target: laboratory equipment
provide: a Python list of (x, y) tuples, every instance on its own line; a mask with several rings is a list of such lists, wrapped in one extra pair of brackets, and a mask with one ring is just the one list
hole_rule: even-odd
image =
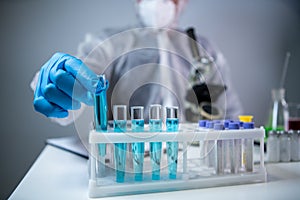
[[(224, 152), (224, 140), (217, 140), (217, 164), (216, 162), (217, 166), (214, 168), (216, 168), (216, 172), (217, 174), (221, 174), (224, 173), (224, 154), (223, 156)], [(222, 130), (226, 129), (224, 128), (224, 124), (220, 123), (216, 123), (215, 125), (214, 123), (214, 130), (219, 130), (220, 132), (220, 134), (222, 134)]]
[(267, 134), (269, 135), (267, 141), (267, 149), (268, 161), (271, 162), (279, 162), (280, 160), (280, 144), (279, 135), (277, 131), (272, 130)]
[[(150, 145), (150, 154), (152, 169), (152, 179), (155, 180), (159, 180), (160, 178), (160, 167), (162, 148), (162, 142), (151, 142)], [(162, 106), (158, 104), (152, 104), (151, 106), (150, 104), (149, 119), (149, 128), (151, 132), (161, 132), (162, 130)]]
[[(134, 172), (135, 176), (135, 180), (140, 181), (142, 181), (143, 177), (143, 173), (144, 153), (144, 143), (142, 142), (132, 143), (133, 164)], [(132, 107), (131, 108), (131, 126), (132, 132), (144, 132), (144, 107), (142, 106), (134, 106)]]
[[(167, 153), (167, 158), (168, 166), (169, 178), (172, 179), (176, 179), (177, 170), (178, 150), (178, 142), (168, 142), (166, 143)], [(179, 121), (178, 116), (178, 107), (172, 106), (170, 107), (166, 107), (166, 131), (169, 132), (178, 132)]]
[[(156, 133), (149, 126), (145, 126), (144, 132), (133, 132), (127, 129), (125, 133), (112, 132), (109, 129), (107, 134), (93, 130), (90, 132), (89, 141), (92, 152), (97, 152), (97, 145), (105, 143), (125, 143), (129, 144), (142, 142), (147, 143), (153, 143), (157, 142), (162, 143), (171, 141), (184, 144), (188, 144), (194, 140), (199, 141), (215, 140), (220, 141), (232, 141), (236, 139), (250, 139), (260, 141), (259, 159), (255, 163), (252, 171), (241, 172), (228, 174), (223, 173), (211, 174), (211, 170), (199, 163), (199, 156), (198, 152), (195, 155), (195, 149), (197, 152), (199, 147), (189, 146), (183, 150), (182, 156), (178, 156), (176, 179), (170, 179), (168, 170), (161, 168), (160, 179), (154, 181), (152, 178), (152, 173), (146, 173), (152, 165), (152, 157), (144, 157), (143, 181), (135, 180), (133, 174), (127, 173), (123, 183), (117, 182), (115, 178), (116, 175), (114, 171), (109, 171), (105, 177), (98, 176), (95, 172), (98, 170), (94, 157), (90, 157), (91, 161), (90, 169), (91, 173), (89, 183), (89, 197), (100, 197), (120, 195), (126, 195), (170, 191), (212, 187), (234, 185), (262, 182), (266, 182), (266, 171), (264, 165), (264, 129), (259, 128), (247, 129), (234, 129), (216, 130), (212, 129), (206, 130), (198, 128), (198, 124), (187, 124), (181, 123), (178, 132), (169, 132), (165, 129), (158, 129)], [(163, 161), (167, 160), (168, 154), (163, 153), (161, 159)], [(207, 137), (208, 130), (211, 137)], [(234, 153), (229, 156), (233, 157)]]
[(288, 120), (289, 114), (288, 109), (288, 105), (285, 100), (285, 90), (282, 88), (278, 88), (280, 89), (273, 89), (272, 92), (272, 98), (273, 102), (270, 111), (267, 125), (265, 127), (266, 133), (266, 137), (268, 137), (268, 132), (271, 130), (280, 130), (278, 131), (284, 130), (288, 130)]
[(288, 126), (289, 130), (300, 130), (300, 104), (296, 103), (289, 103), (289, 117)]
[[(221, 94), (226, 90), (226, 86), (222, 84), (207, 84), (206, 80), (213, 75), (214, 67), (214, 57), (210, 56), (202, 49), (198, 47), (197, 39), (196, 37), (194, 28), (187, 28), (186, 32), (189, 38), (188, 41), (193, 58), (193, 66), (191, 70), (190, 75), (189, 81), (191, 86), (187, 91), (186, 100), (186, 112), (187, 112), (186, 116), (190, 118), (186, 120), (195, 122), (199, 120), (199, 118), (206, 119), (221, 119), (224, 113), (221, 108), (218, 107), (215, 103)], [(196, 94), (196, 100), (194, 99)]]
[[(235, 139), (231, 142), (233, 142), (233, 147), (229, 147), (231, 148), (229, 150), (233, 152), (229, 152), (233, 155), (229, 157), (232, 159), (230, 161), (232, 163), (231, 170), (232, 173), (238, 173), (239, 170), (241, 165), (241, 139)], [(231, 130), (236, 130), (240, 129), (240, 123), (238, 122), (230, 122), (228, 128)], [(225, 162), (229, 163), (229, 161), (229, 160)]]
[(280, 149), (280, 161), (283, 162), (289, 162), (291, 159), (291, 144), (290, 133), (286, 131), (280, 131), (279, 133)]
[[(114, 157), (116, 173), (116, 181), (119, 182), (124, 182), (125, 173), (126, 161), (126, 150), (127, 144), (125, 143), (116, 143), (115, 146), (114, 153)], [(126, 131), (127, 121), (127, 112), (126, 105), (114, 105), (113, 108), (114, 128), (114, 132), (121, 133), (127, 132)]]
[[(104, 85), (97, 89), (96, 93), (94, 95), (94, 122), (95, 130), (99, 132), (107, 132), (107, 127), (108, 123), (107, 116), (107, 102), (106, 93), (108, 86), (108, 81), (106, 81), (105, 76), (106, 75), (99, 75), (99, 81), (103, 83), (103, 84)], [(106, 148), (106, 144), (99, 144), (98, 148), (99, 150), (99, 158), (98, 163), (100, 167), (101, 165), (99, 173), (104, 175), (105, 173), (105, 162)]]
[[(245, 166), (245, 170), (249, 172), (250, 170), (250, 173), (253, 169), (253, 147), (254, 143), (253, 139), (242, 139), (243, 146), (242, 147), (242, 160), (243, 166), (241, 167)], [(252, 117), (251, 120), (246, 120), (249, 122), (244, 122), (243, 124), (243, 128), (246, 129), (255, 129), (254, 122), (250, 122), (248, 121), (252, 121)]]
[(299, 130), (297, 131), (290, 130), (289, 133), (290, 131), (291, 141), (291, 161), (300, 161), (300, 144), (299, 135), (300, 131)]
[(206, 126), (207, 129), (209, 129), (207, 132), (207, 138), (208, 140), (204, 142), (205, 150), (205, 154), (206, 166), (210, 169), (212, 174), (215, 174), (216, 172), (216, 164), (217, 166), (216, 155), (217, 151), (216, 150), (216, 140), (213, 140), (212, 135), (210, 134), (211, 132), (214, 128), (215, 122), (213, 121), (207, 121)]

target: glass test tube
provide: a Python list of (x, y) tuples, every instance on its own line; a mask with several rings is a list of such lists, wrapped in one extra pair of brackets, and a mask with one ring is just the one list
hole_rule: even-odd
[[(133, 165), (135, 177), (136, 182), (137, 181), (141, 181), (143, 178), (143, 173), (144, 153), (144, 143), (142, 142), (137, 142), (139, 143), (133, 143), (132, 145), (133, 161)], [(131, 122), (132, 132), (144, 132), (144, 115), (143, 117), (144, 111), (144, 107), (142, 106), (133, 106), (135, 107), (131, 107)]]
[[(243, 157), (242, 159), (245, 166), (245, 171), (250, 172), (254, 171), (253, 170), (253, 164), (254, 166), (253, 157), (253, 152), (254, 140), (252, 139), (244, 139), (244, 143), (245, 145), (243, 151)], [(244, 122), (243, 127), (245, 129), (254, 129), (254, 122)]]
[[(150, 156), (152, 168), (152, 179), (155, 180), (159, 180), (160, 178), (160, 168), (161, 156), (162, 146), (162, 142), (150, 142)], [(152, 132), (161, 132), (162, 130), (162, 116), (161, 105), (157, 104), (152, 104), (154, 105), (150, 105), (149, 118), (149, 130)]]
[[(216, 140), (209, 140), (205, 141), (205, 156), (206, 154), (205, 161), (207, 166), (212, 172), (214, 175), (216, 172)], [(215, 122), (213, 121), (208, 121), (206, 124), (206, 128), (213, 130)], [(211, 136), (210, 135), (210, 132), (208, 132), (208, 140)]]
[[(107, 132), (107, 127), (108, 123), (107, 116), (107, 103), (106, 92), (107, 86), (108, 88), (108, 83), (105, 78), (105, 75), (102, 75), (98, 76), (100, 82), (103, 77), (104, 85), (106, 89), (102, 90), (94, 95), (94, 122), (95, 130), (98, 132)], [(106, 144), (98, 144), (99, 160), (97, 160), (97, 164), (99, 169), (98, 174), (99, 172), (99, 177), (105, 175), (105, 164), (106, 148)]]
[(268, 161), (271, 162), (279, 162), (280, 160), (280, 148), (279, 133), (277, 131), (273, 130), (272, 130), (268, 132), (267, 145), (267, 149)]
[[(117, 143), (115, 144), (114, 155), (115, 162), (116, 176), (116, 181), (119, 182), (124, 182), (125, 173), (126, 161), (126, 143)], [(126, 105), (114, 105), (113, 109), (114, 127), (114, 132), (119, 132), (121, 133), (126, 131), (127, 119), (127, 112)]]
[[(224, 141), (224, 149), (225, 147), (224, 154), (224, 172), (225, 174), (229, 174), (234, 172), (234, 165), (235, 161), (234, 150), (234, 140), (230, 139)], [(228, 129), (230, 130), (239, 129), (239, 124), (231, 122), (229, 122), (228, 125)], [(224, 125), (225, 127), (225, 124)]]
[(280, 161), (283, 162), (289, 162), (291, 159), (291, 145), (290, 134), (286, 131), (280, 131), (279, 139), (280, 143)]
[[(178, 142), (167, 142), (167, 156), (168, 166), (169, 178), (172, 179), (176, 179), (177, 170), (178, 150)], [(178, 132), (179, 121), (178, 116), (178, 107), (171, 106), (173, 107), (166, 107), (166, 131), (169, 132)]]
[[(217, 155), (216, 170), (217, 174), (223, 174), (224, 170), (224, 158), (223, 154), (224, 150), (224, 141), (222, 140), (217, 140)], [(222, 130), (224, 130), (224, 124), (220, 123), (216, 123), (214, 126), (214, 130), (219, 131), (220, 131), (220, 134), (222, 134)]]

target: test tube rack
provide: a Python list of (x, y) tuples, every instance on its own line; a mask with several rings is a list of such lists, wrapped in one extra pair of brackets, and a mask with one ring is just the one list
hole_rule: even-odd
[[(263, 128), (232, 130), (207, 130), (199, 129), (197, 124), (180, 124), (178, 132), (149, 132), (148, 126), (145, 126), (145, 131), (140, 133), (128, 131), (123, 133), (116, 133), (109, 129), (108, 132), (103, 133), (91, 130), (89, 134), (90, 153), (89, 158), (89, 196), (92, 198), (112, 196), (160, 192), (174, 191), (190, 189), (198, 189), (212, 187), (235, 185), (263, 182), (267, 181), (267, 173), (264, 164), (264, 134), (265, 132)], [(100, 158), (98, 148), (99, 144), (107, 143), (107, 148), (112, 148), (114, 143), (126, 143), (143, 142), (146, 144), (150, 142), (168, 142), (171, 141), (178, 141), (182, 150), (178, 154), (178, 166), (176, 179), (169, 179), (167, 174), (168, 168), (166, 161), (167, 154), (162, 154), (162, 160), (161, 171), (161, 180), (151, 180), (151, 165), (149, 159), (144, 161), (144, 176), (142, 181), (135, 181), (133, 177), (132, 170), (128, 169), (124, 183), (116, 183), (115, 171), (113, 168), (113, 164), (109, 163), (103, 164), (104, 160), (108, 160), (113, 157), (109, 153), (113, 154), (113, 150), (107, 151), (108, 152), (105, 158)], [(234, 140), (237, 139), (252, 139), (260, 142), (259, 159), (253, 166), (253, 171), (241, 173), (223, 174), (211, 173), (210, 170), (201, 165), (200, 152), (196, 155), (200, 157), (195, 156), (191, 158), (189, 155), (191, 149), (189, 144), (196, 141), (207, 141), (212, 140), (216, 141), (229, 140)], [(127, 160), (126, 166), (130, 166), (130, 161)], [(201, 151), (199, 147), (193, 147), (193, 151), (198, 148)]]

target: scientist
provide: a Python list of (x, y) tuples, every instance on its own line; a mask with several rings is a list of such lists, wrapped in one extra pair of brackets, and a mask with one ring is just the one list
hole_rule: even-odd
[[(195, 121), (199, 119), (199, 111), (198, 106), (201, 101), (199, 93), (208, 93), (207, 90), (196, 90), (194, 86), (198, 82), (192, 78), (197, 68), (191, 45), (191, 39), (186, 32), (178, 27), (178, 21), (187, 0), (136, 0), (135, 5), (139, 22), (139, 26), (114, 29), (106, 29), (99, 35), (88, 34), (83, 42), (79, 45), (77, 57), (62, 53), (56, 53), (44, 64), (31, 83), (34, 93), (33, 103), (35, 110), (63, 125), (73, 122), (73, 116), (70, 112), (81, 112), (86, 105), (93, 105), (93, 94), (98, 86), (105, 83), (103, 81), (99, 83), (99, 74), (104, 74), (109, 83), (109, 88), (107, 92), (109, 115), (109, 119), (112, 119), (111, 106), (117, 104), (124, 104), (129, 106), (138, 105), (145, 106), (146, 113), (150, 104), (174, 105), (180, 107), (181, 121)], [(209, 67), (209, 73), (198, 75), (210, 94), (217, 94), (207, 100), (223, 112), (220, 118), (236, 118), (241, 112), (241, 107), (238, 97), (234, 92), (229, 77), (229, 70), (221, 53), (211, 46), (207, 40), (200, 36), (196, 36), (198, 51), (208, 60), (212, 63)], [(225, 90), (212, 91), (217, 87), (209, 87), (210, 84), (217, 85)]]

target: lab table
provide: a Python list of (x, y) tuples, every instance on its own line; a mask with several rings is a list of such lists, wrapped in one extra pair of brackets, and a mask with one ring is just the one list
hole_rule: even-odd
[[(28, 199), (32, 200), (35, 199), (62, 199), (66, 200), (70, 199), (74, 200), (79, 199), (89, 199), (88, 194), (88, 176), (87, 159), (64, 150), (47, 144), (39, 156), (23, 179), (19, 184), (10, 197), (11, 200)], [(137, 199), (135, 200), (147, 199), (151, 200), (158, 199), (170, 199), (174, 200), (179, 199), (187, 199), (191, 200), (196, 199), (207, 199), (211, 200), (216, 199), (249, 199), (254, 200), (265, 199), (300, 199), (300, 162), (266, 164), (268, 179), (267, 183), (260, 183), (219, 187), (200, 189), (176, 191), (172, 192), (153, 193), (136, 195), (99, 198), (103, 200), (108, 199)]]

